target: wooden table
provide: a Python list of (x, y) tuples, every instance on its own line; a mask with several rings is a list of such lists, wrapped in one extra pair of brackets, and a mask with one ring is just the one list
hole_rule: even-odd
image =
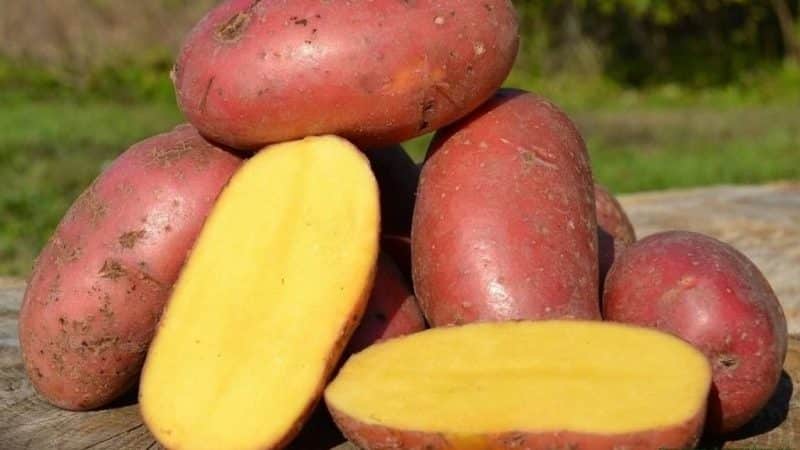
[[(636, 226), (640, 237), (665, 229), (690, 229), (716, 236), (737, 246), (758, 264), (773, 285), (786, 311), (792, 333), (800, 333), (800, 182), (751, 187), (723, 187), (625, 196), (621, 199)], [(24, 286), (23, 282), (0, 279), (0, 450), (87, 449), (99, 450), (160, 449), (141, 421), (133, 395), (101, 411), (82, 413), (65, 412), (52, 407), (37, 397), (24, 374), (18, 347), (16, 320)], [(703, 447), (790, 449), (800, 447), (800, 396), (798, 392), (800, 376), (800, 339), (792, 338), (783, 377), (778, 390), (769, 405), (751, 425), (727, 442), (706, 442)], [(312, 444), (303, 443), (297, 450), (327, 450), (330, 446), (313, 448)], [(335, 450), (356, 450), (351, 444), (342, 444)]]

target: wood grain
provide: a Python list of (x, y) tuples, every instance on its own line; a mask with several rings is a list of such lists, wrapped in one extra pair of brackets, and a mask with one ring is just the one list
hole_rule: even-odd
[[(774, 287), (785, 309), (792, 332), (800, 332), (800, 192), (800, 183), (785, 183), (754, 187), (718, 187), (685, 191), (638, 194), (621, 198), (641, 237), (666, 229), (686, 229), (706, 233), (731, 243), (753, 259), (762, 269)], [(18, 280), (0, 279), (0, 450), (78, 449), (153, 450), (163, 448), (154, 441), (141, 421), (133, 395), (104, 410), (86, 413), (67, 412), (52, 407), (38, 397), (25, 377), (19, 353), (16, 318), (25, 285)], [(792, 337), (783, 376), (778, 391), (756, 420), (726, 442), (707, 441), (702, 444), (703, 448), (737, 448), (788, 449), (800, 447), (800, 339)], [(295, 450), (325, 450), (331, 446), (319, 447), (314, 442), (315, 430), (308, 429), (302, 444), (292, 445)], [(355, 446), (345, 443), (334, 450), (358, 450)]]

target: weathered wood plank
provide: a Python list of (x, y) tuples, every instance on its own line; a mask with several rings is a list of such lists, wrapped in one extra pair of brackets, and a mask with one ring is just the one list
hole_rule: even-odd
[(130, 398), (102, 411), (79, 413), (60, 410), (49, 405), (37, 396), (24, 374), (18, 344), (16, 320), (24, 288), (24, 284), (5, 281), (0, 288), (0, 448), (5, 450), (78, 449), (136, 449), (159, 448), (141, 421), (134, 401)]

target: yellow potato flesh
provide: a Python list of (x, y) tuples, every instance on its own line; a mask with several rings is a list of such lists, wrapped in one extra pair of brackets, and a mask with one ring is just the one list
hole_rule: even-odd
[(379, 213), (377, 186), (366, 159), (352, 145), (337, 137), (320, 137), (268, 147), (248, 161), (233, 178), (215, 206), (176, 285), (147, 358), (140, 389), (141, 408), (146, 424), (160, 442), (170, 449), (233, 449), (270, 448), (287, 439), (319, 396), (328, 375), (361, 314), (370, 289), (378, 251)]
[(676, 338), (656, 331), (600, 322), (548, 321), (481, 324), (431, 330), (373, 346), (351, 358), (327, 389), (326, 400), (329, 406), (365, 424), (375, 424), (394, 429), (462, 435), (500, 433), (512, 431), (525, 432), (569, 431), (602, 434), (628, 433), (676, 425), (695, 417), (704, 407), (711, 380), (711, 372), (706, 358), (688, 344)]

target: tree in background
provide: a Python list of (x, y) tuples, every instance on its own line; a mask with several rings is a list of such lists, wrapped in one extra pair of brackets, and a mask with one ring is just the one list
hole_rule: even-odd
[[(516, 2), (521, 14), (526, 43), (520, 67), (543, 75), (552, 69), (575, 67), (581, 72), (593, 64), (602, 66), (603, 73), (623, 83), (636, 85), (649, 82), (674, 81), (702, 85), (730, 82), (755, 67), (778, 63), (785, 58), (800, 63), (798, 36), (800, 32), (800, 1), (791, 6), (787, 0), (754, 1), (738, 0), (546, 0), (534, 2)], [(594, 52), (587, 52), (585, 48), (594, 48)]]
[[(517, 71), (532, 77), (563, 74), (609, 78), (622, 85), (635, 87), (651, 83), (681, 83), (698, 86), (737, 82), (751, 71), (778, 66), (785, 58), (800, 64), (800, 0), (513, 0), (520, 12), (523, 44), (517, 66)], [(47, 94), (50, 87), (71, 92), (111, 92), (121, 98), (170, 97), (172, 92), (164, 78), (182, 37), (190, 28), (217, 0), (141, 0), (134, 2), (111, 0), (37, 0), (36, 14), (31, 14), (31, 0), (2, 0), (0, 19), (0, 90), (8, 92), (38, 83), (30, 92)]]
[(797, 18), (793, 19), (791, 10), (786, 0), (771, 0), (772, 7), (775, 13), (778, 18), (784, 42), (788, 57), (792, 58), (796, 63), (800, 64), (800, 1), (798, 1), (798, 11)]

